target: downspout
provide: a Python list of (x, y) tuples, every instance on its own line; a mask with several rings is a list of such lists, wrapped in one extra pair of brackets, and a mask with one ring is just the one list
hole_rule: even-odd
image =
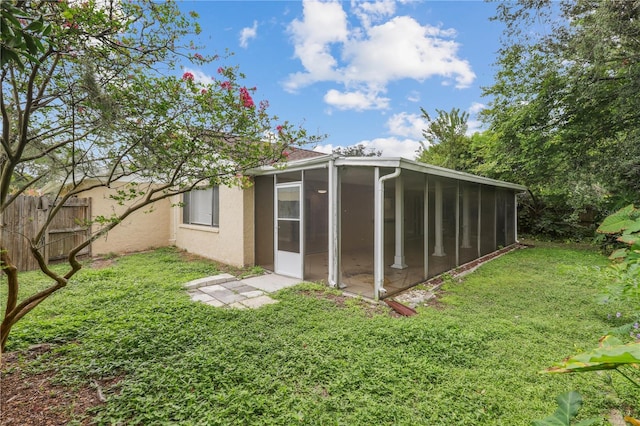
[(401, 168), (397, 167), (393, 173), (380, 177), (380, 172), (379, 167), (376, 167), (374, 176), (375, 180), (374, 205), (374, 299), (379, 300), (380, 294), (384, 294), (388, 291), (383, 287), (384, 279), (384, 198), (384, 181), (400, 176)]

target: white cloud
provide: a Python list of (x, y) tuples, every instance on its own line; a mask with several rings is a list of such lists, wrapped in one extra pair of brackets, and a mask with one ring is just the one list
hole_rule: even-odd
[(483, 104), (478, 102), (473, 102), (469, 108), (468, 112), (470, 116), (469, 120), (467, 122), (468, 127), (467, 134), (470, 135), (483, 130), (483, 123), (479, 120), (477, 118), (478, 113), (482, 111), (487, 106)]
[(353, 12), (361, 21), (364, 27), (369, 27), (372, 22), (378, 22), (386, 17), (394, 14), (396, 9), (395, 6), (395, 1), (391, 0), (383, 0), (370, 2), (366, 2), (357, 0), (352, 0), (351, 5)]
[(406, 137), (419, 140), (423, 138), (422, 131), (426, 128), (428, 123), (421, 115), (403, 112), (401, 113), (395, 114), (388, 119), (387, 124), (390, 135)]
[(348, 81), (361, 81), (385, 84), (390, 81), (410, 78), (420, 81), (435, 76), (445, 77), (445, 81), (455, 80), (457, 88), (467, 87), (474, 81), (475, 76), (468, 62), (455, 57), (459, 46), (455, 41), (443, 38), (450, 37), (450, 31), (427, 25), (422, 26), (413, 18), (406, 16), (395, 17), (381, 25), (371, 27), (367, 32), (367, 39), (351, 41), (344, 45), (343, 58), (349, 62), (344, 73)]
[(418, 102), (421, 100), (421, 96), (420, 92), (416, 91), (412, 91), (407, 97), (407, 100), (411, 102)]
[(382, 156), (389, 157), (400, 157), (412, 160), (416, 159), (416, 152), (421, 146), (418, 141), (411, 139), (399, 139), (395, 137), (388, 138), (377, 138), (370, 141), (366, 140), (358, 143), (363, 144), (367, 148), (369, 148), (382, 151)]
[(375, 109), (387, 109), (389, 105), (389, 98), (379, 97), (377, 93), (373, 92), (366, 93), (358, 91), (352, 92), (341, 92), (332, 88), (324, 95), (324, 101), (328, 104), (341, 110), (355, 110), (359, 111)]
[(289, 76), (289, 80), (285, 83), (285, 88), (290, 91), (294, 91), (299, 88), (318, 81), (332, 80), (340, 78), (335, 70), (337, 63), (336, 59), (332, 56), (330, 47), (332, 43), (345, 42), (348, 36), (347, 23), (347, 16), (340, 3), (334, 2), (325, 3), (311, 0), (303, 2), (303, 11), (304, 17), (302, 21), (295, 19), (289, 26), (289, 31), (292, 35), (295, 51), (295, 57), (299, 58), (307, 73), (296, 73)]
[[(411, 139), (400, 139), (393, 137), (389, 138), (378, 138), (371, 140), (364, 140), (352, 145), (364, 145), (366, 149), (378, 150), (382, 151), (382, 156), (387, 157), (401, 157), (413, 160), (416, 158), (416, 152), (421, 146), (419, 142)], [(316, 146), (313, 150), (324, 153), (331, 153), (336, 146), (329, 144)]]
[(327, 144), (323, 145), (319, 145), (314, 148), (313, 151), (319, 152), (327, 154), (331, 154), (332, 153), (334, 148), (336, 148), (334, 145), (330, 144)]
[(258, 24), (255, 20), (252, 27), (246, 27), (241, 30), (239, 43), (242, 48), (247, 48), (249, 40), (257, 38), (257, 34)]
[(486, 105), (478, 102), (473, 102), (469, 108), (469, 110), (468, 110), (470, 114), (476, 114), (486, 108)]
[(214, 78), (206, 74), (200, 70), (197, 70), (186, 67), (184, 67), (183, 70), (185, 73), (188, 72), (194, 75), (194, 82), (203, 85), (209, 85), (214, 83)]
[(289, 26), (295, 51), (294, 56), (300, 60), (304, 70), (290, 75), (284, 83), (285, 88), (292, 92), (316, 82), (334, 82), (344, 87), (343, 96), (338, 97), (339, 91), (334, 89), (327, 93), (324, 100), (334, 100), (333, 106), (341, 109), (369, 109), (379, 103), (373, 103), (370, 107), (362, 108), (363, 102), (354, 102), (353, 97), (345, 94), (366, 93), (367, 99), (378, 99), (390, 82), (405, 79), (413, 79), (419, 81), (434, 77), (441, 77), (443, 84), (452, 84), (461, 89), (471, 86), (476, 77), (468, 61), (458, 57), (459, 43), (453, 40), (457, 32), (453, 29), (445, 29), (438, 26), (423, 25), (410, 16), (395, 16), (395, 2), (391, 0), (381, 0), (373, 2), (351, 1), (351, 12), (360, 20), (362, 27), (349, 27), (348, 18), (341, 2), (329, 1), (305, 0), (303, 4), (303, 18), (293, 20)]

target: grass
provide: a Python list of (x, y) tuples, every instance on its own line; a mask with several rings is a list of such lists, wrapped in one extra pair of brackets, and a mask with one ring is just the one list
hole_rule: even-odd
[[(115, 389), (107, 390), (108, 402), (93, 413), (98, 424), (337, 424), (450, 425), (454, 424), (523, 425), (554, 412), (556, 395), (574, 389), (582, 392), (585, 402), (579, 417), (603, 416), (612, 409), (635, 403), (631, 389), (616, 376), (611, 378), (617, 392), (602, 384), (609, 379), (596, 373), (575, 375), (542, 375), (537, 372), (574, 353), (595, 347), (598, 337), (623, 320), (606, 316), (622, 307), (598, 305), (595, 300), (602, 281), (599, 269), (608, 263), (604, 257), (592, 251), (550, 245), (513, 252), (483, 266), (460, 283), (447, 283), (437, 308), (419, 308), (419, 315), (408, 318), (395, 318), (379, 313), (372, 315), (359, 302), (338, 306), (329, 298), (310, 297), (300, 290), (325, 291), (321, 286), (307, 284), (276, 293), (280, 303), (253, 310), (219, 309), (190, 301), (180, 284), (215, 272), (217, 266), (205, 261), (182, 261), (178, 252), (170, 249), (123, 257), (107, 269), (84, 269), (67, 288), (51, 298), (17, 324), (10, 339), (8, 351), (43, 342), (57, 342), (56, 350), (40, 358), (31, 368), (57, 369), (59, 380), (70, 385), (89, 382), (92, 378), (123, 377)], [(43, 284), (35, 273), (24, 276), (25, 287), (33, 289)]]

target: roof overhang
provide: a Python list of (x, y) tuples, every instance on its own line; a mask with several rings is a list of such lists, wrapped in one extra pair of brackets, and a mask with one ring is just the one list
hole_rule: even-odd
[(332, 154), (279, 164), (272, 166), (264, 166), (250, 170), (247, 174), (256, 175), (270, 175), (285, 172), (329, 167), (331, 160), (336, 167), (345, 166), (368, 167), (400, 168), (406, 170), (468, 182), (488, 185), (510, 189), (523, 192), (527, 190), (525, 186), (504, 181), (479, 176), (398, 157), (342, 157)]

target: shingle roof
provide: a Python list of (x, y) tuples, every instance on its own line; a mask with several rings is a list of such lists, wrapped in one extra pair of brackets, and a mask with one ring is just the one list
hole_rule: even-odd
[(311, 158), (322, 156), (326, 155), (326, 154), (319, 152), (306, 149), (292, 147), (288, 149), (289, 154), (288, 157), (288, 161), (293, 161)]

